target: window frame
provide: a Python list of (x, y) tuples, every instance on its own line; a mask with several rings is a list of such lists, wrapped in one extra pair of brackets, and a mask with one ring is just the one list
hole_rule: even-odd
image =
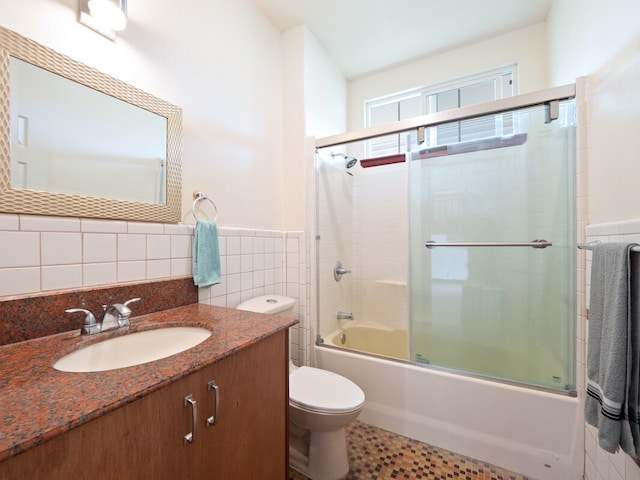
[[(377, 108), (385, 107), (393, 104), (397, 104), (397, 121), (407, 119), (401, 118), (400, 109), (401, 102), (418, 98), (420, 106), (420, 115), (435, 113), (430, 109), (434, 96), (452, 90), (458, 90), (481, 83), (493, 80), (496, 86), (496, 94), (494, 99), (507, 98), (518, 94), (518, 63), (513, 63), (492, 68), (484, 71), (402, 91), (367, 100), (364, 105), (365, 127), (372, 127), (386, 122), (372, 124), (372, 112)], [(394, 141), (391, 137), (395, 135), (395, 152), (387, 150), (381, 152), (372, 147), (372, 140), (366, 141), (366, 153), (368, 158), (373, 158), (390, 154), (399, 154), (404, 153), (401, 149), (406, 147), (406, 142), (400, 138), (407, 133), (391, 134), (383, 141), (390, 142)], [(504, 76), (511, 74), (510, 91), (506, 93), (502, 80)], [(435, 129), (429, 134), (433, 139)]]

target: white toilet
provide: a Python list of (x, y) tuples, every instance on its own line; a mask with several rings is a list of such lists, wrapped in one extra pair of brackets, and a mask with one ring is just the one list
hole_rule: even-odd
[[(349, 468), (345, 432), (345, 428), (357, 417), (364, 407), (365, 396), (362, 390), (354, 383), (346, 378), (331, 372), (311, 367), (296, 367), (290, 360), (289, 367), (289, 453), (291, 467), (314, 480), (337, 480), (347, 475)], [(237, 309), (270, 314), (291, 315), (296, 301), (292, 298), (275, 295), (268, 295), (251, 299), (238, 305)]]

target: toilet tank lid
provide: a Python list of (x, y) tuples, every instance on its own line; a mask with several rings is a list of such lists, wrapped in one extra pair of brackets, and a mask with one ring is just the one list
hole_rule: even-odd
[(265, 295), (263, 296), (256, 297), (241, 303), (236, 307), (237, 309), (253, 312), (271, 314), (278, 313), (293, 307), (295, 303), (295, 299), (289, 297), (278, 295)]

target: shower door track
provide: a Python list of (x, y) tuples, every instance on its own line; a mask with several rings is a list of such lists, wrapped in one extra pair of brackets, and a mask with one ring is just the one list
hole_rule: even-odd
[(429, 127), (450, 122), (463, 120), (483, 115), (503, 113), (512, 110), (544, 104), (548, 106), (549, 111), (548, 120), (554, 120), (554, 102), (575, 98), (575, 83), (563, 86), (502, 99), (491, 102), (459, 108), (421, 116), (382, 125), (322, 138), (316, 139), (315, 147), (320, 148), (341, 145), (353, 142), (370, 139), (384, 135)]

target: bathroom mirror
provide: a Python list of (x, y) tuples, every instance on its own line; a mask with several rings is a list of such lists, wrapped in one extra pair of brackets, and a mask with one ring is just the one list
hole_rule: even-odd
[(0, 26), (0, 212), (116, 219), (175, 223), (181, 220), (181, 110), (177, 107)]

